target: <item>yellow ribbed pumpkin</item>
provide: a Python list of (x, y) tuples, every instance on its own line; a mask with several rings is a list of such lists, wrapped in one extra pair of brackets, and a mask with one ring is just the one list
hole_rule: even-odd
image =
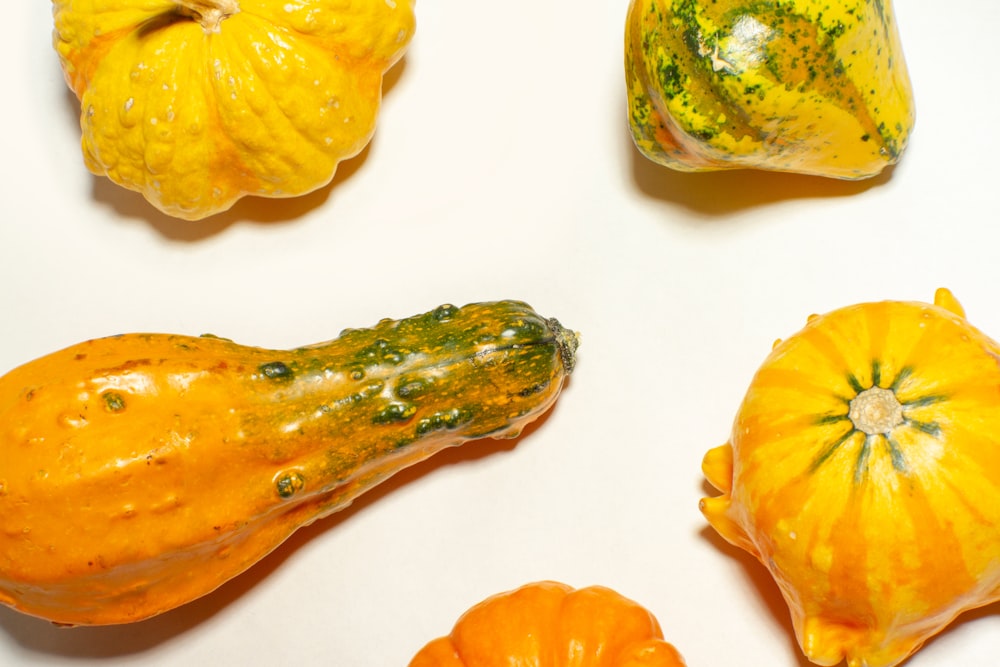
[(54, 41), (68, 85), (81, 101), (82, 152), (88, 169), (138, 193), (168, 215), (195, 220), (226, 210), (243, 196), (288, 197), (304, 194), (329, 183), (339, 162), (360, 152), (372, 137), (380, 101), (383, 74), (402, 56), (414, 31), (413, 0), (76, 0), (54, 0)]
[(702, 500), (701, 509), (711, 525), (731, 543), (753, 554), (772, 574), (788, 604), (802, 650), (813, 663), (832, 666), (846, 659), (849, 667), (889, 667), (900, 663), (963, 611), (1000, 600), (1000, 346), (967, 322), (961, 307), (947, 290), (939, 290), (933, 304), (890, 301), (855, 305), (810, 318), (804, 329), (775, 347), (753, 379), (736, 418), (729, 443), (709, 451), (702, 466), (707, 479), (724, 494)]

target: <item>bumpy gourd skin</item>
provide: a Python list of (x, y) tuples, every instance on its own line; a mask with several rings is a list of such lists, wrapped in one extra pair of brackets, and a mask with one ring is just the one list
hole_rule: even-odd
[(303, 194), (329, 183), (339, 162), (360, 152), (372, 136), (381, 99), (382, 75), (402, 56), (414, 31), (413, 0), (54, 0), (55, 43), (67, 81), (81, 102), (82, 147), (87, 168), (141, 194), (161, 211), (178, 218), (199, 219), (226, 210), (242, 196), (289, 197)]
[(848, 667), (888, 667), (899, 664), (962, 612), (1000, 599), (1000, 346), (966, 322), (962, 309), (947, 290), (939, 290), (934, 304), (894, 302), (860, 304), (811, 318), (804, 330), (776, 346), (754, 378), (735, 421), (730, 442), (707, 453), (703, 465), (705, 476), (723, 495), (702, 500), (701, 509), (711, 525), (728, 541), (756, 556), (771, 572), (788, 604), (802, 650), (815, 664), (834, 665), (846, 659)]
[(914, 122), (912, 91), (890, 0), (632, 0), (627, 19), (625, 57), (630, 126), (637, 149), (652, 161), (684, 172), (744, 168), (802, 173), (844, 179), (871, 178), (901, 158)]
[(448, 447), (481, 437), (513, 437), (553, 404), (574, 364), (577, 336), (518, 301), (440, 307), (423, 315), (350, 331), (327, 343), (283, 351), (248, 347), (215, 337), (131, 334), (85, 342), (21, 366), (0, 379), (0, 601), (25, 612), (66, 624), (112, 624), (144, 619), (208, 593), (267, 554), (297, 528), (341, 508), (395, 472)]
[(685, 667), (685, 662), (672, 644), (665, 642), (657, 619), (642, 606), (603, 586), (593, 586), (577, 589), (555, 581), (541, 581), (492, 596), (472, 607), (459, 618), (450, 634), (431, 641), (414, 656), (408, 667), (509, 667), (514, 666), (581, 667)]

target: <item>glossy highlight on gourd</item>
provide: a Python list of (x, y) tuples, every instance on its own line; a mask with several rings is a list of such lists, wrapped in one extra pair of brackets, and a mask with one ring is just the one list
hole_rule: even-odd
[(817, 665), (835, 665), (845, 661), (849, 667), (892, 667), (901, 663), (964, 611), (1000, 601), (1000, 395), (1000, 345), (967, 322), (963, 308), (946, 289), (938, 290), (933, 304), (889, 301), (858, 304), (809, 318), (804, 329), (777, 344), (755, 375), (735, 419), (729, 442), (705, 454), (703, 474), (722, 495), (703, 499), (700, 508), (711, 526), (726, 540), (754, 555), (770, 572), (787, 602), (802, 652)]
[(524, 302), (502, 301), (444, 307), (402, 320), (385, 319), (371, 328), (347, 329), (335, 340), (285, 351), (251, 347), (218, 337), (163, 334), (127, 334), (84, 342), (23, 365), (0, 377), (0, 603), (62, 624), (93, 625), (133, 622), (167, 611), (207, 593), (254, 564), (302, 526), (337, 511), (396, 472), (447, 448), (478, 438), (511, 438), (553, 406), (575, 364), (578, 336), (554, 319), (541, 317)]

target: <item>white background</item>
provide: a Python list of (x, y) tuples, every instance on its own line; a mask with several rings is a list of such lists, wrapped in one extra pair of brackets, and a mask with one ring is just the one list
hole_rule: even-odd
[[(295, 201), (245, 201), (218, 218), (194, 224), (165, 218), (137, 196), (86, 172), (80, 155), (76, 103), (63, 82), (51, 43), (51, 9), (45, 0), (5, 2), (0, 125), (0, 372), (80, 340), (126, 331), (211, 332), (251, 345), (287, 347), (334, 338), (341, 329), (424, 312), (438, 305), (516, 297), (583, 334), (577, 370), (551, 416), (519, 440), (472, 442), (401, 473), (342, 513), (304, 529), (256, 567), (207, 597), (147, 622), (125, 627), (64, 629), (0, 608), (0, 664), (285, 665), (402, 666), (425, 641), (447, 632), (462, 610), (488, 595), (543, 578), (612, 587), (650, 608), (692, 667), (803, 667), (783, 603), (762, 568), (712, 535), (698, 512), (703, 451), (725, 441), (743, 392), (775, 338), (791, 336), (811, 314), (870, 299), (931, 300), (935, 287), (950, 286), (978, 327), (1000, 336), (997, 191), (999, 78), (994, 48), (1000, 5), (992, 0), (897, 2), (896, 10), (917, 100), (918, 122), (903, 161), (886, 176), (859, 184), (766, 173), (676, 174), (638, 156), (627, 131), (622, 59), (626, 0), (584, 2), (420, 0), (417, 32), (406, 57), (388, 77), (376, 137), (364, 153), (343, 165), (331, 186)], [(995, 666), (1000, 623), (995, 605), (971, 614), (925, 646), (907, 667)]]

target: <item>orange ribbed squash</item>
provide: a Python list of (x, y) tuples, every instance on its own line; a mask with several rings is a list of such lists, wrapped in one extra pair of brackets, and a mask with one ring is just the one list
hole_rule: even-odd
[(578, 589), (553, 581), (540, 581), (490, 597), (472, 607), (459, 618), (449, 635), (432, 640), (415, 655), (408, 667), (505, 667), (534, 665), (548, 667), (684, 667), (685, 663), (674, 647), (665, 641), (656, 618), (645, 608), (606, 587), (594, 586)]
[(890, 301), (855, 305), (810, 318), (804, 329), (775, 347), (753, 379), (734, 423), (730, 443), (709, 451), (702, 466), (707, 479), (724, 494), (703, 500), (700, 509), (724, 539), (754, 555), (772, 574), (788, 604), (802, 651), (817, 665), (835, 665), (845, 660), (850, 667), (888, 667), (899, 664), (963, 611), (1000, 600), (1000, 346), (967, 322), (961, 307), (947, 289), (937, 292), (934, 304)]

